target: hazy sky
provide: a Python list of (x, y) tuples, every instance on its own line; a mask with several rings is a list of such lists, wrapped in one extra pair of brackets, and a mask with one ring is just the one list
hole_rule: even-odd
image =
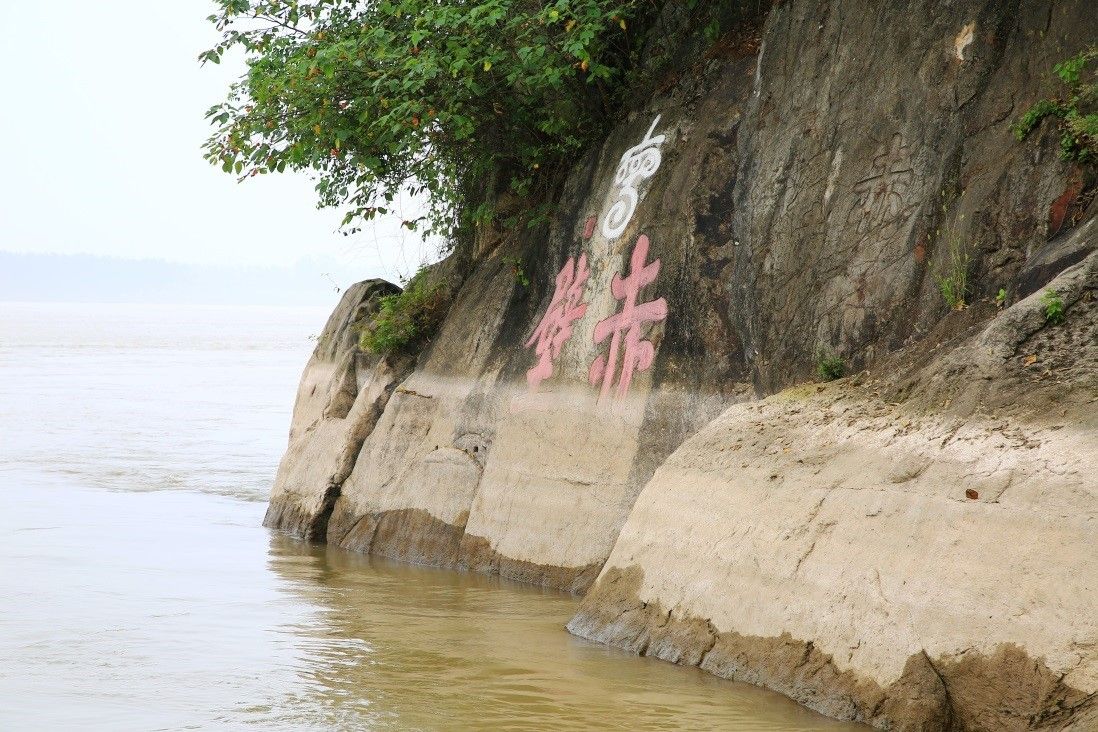
[(216, 31), (205, 19), (214, 9), (208, 0), (139, 0), (19, 2), (0, 0), (0, 68), (4, 68), (0, 122), (4, 169), (0, 176), (0, 251), (86, 253), (133, 258), (160, 258), (188, 263), (286, 266), (308, 257), (333, 258), (336, 266), (323, 266), (344, 283), (378, 274), (392, 278), (413, 269), (428, 251), (416, 237), (389, 221), (352, 238), (335, 233), (341, 216), (334, 210), (316, 211), (312, 181), (301, 175), (264, 176), (240, 184), (202, 159), (201, 144), (208, 132), (204, 111), (221, 98), (231, 79), (242, 71), (242, 61), (200, 67), (195, 57), (217, 39)]

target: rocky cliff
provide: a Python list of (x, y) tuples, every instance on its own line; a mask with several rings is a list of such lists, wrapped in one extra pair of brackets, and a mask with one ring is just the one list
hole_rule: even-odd
[[(299, 535), (403, 560), (485, 572), (587, 594), (569, 629), (578, 634), (775, 689), (827, 714), (887, 728), (921, 730), (1098, 729), (1098, 303), (1098, 233), (1095, 170), (1060, 159), (1053, 123), (1019, 144), (1006, 126), (1034, 102), (1057, 92), (1051, 66), (1098, 39), (1098, 15), (1088, 1), (853, 3), (798, 0), (741, 18), (714, 41), (680, 43), (684, 56), (651, 84), (652, 93), (569, 172), (550, 224), (520, 232), (479, 231), (475, 250), (438, 268), (453, 296), (443, 326), (416, 357), (376, 357), (360, 352), (356, 333), (392, 286), (370, 281), (346, 292), (306, 369), (266, 523)], [(964, 309), (951, 308), (939, 286), (959, 269), (967, 278)], [(842, 363), (853, 377), (814, 384), (817, 366)], [(1063, 322), (1048, 317), (1049, 292), (1061, 303)], [(663, 18), (670, 39), (679, 21), (672, 3)]]

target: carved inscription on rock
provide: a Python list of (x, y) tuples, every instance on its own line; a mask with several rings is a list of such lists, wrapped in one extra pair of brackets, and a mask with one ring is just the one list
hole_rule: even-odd
[(855, 183), (852, 189), (855, 199), (848, 215), (848, 223), (855, 225), (857, 233), (864, 239), (872, 236), (876, 233), (887, 233), (907, 220), (915, 208), (910, 202), (911, 189), (915, 180), (914, 168), (911, 161), (909, 147), (900, 133), (895, 133), (890, 140), (879, 147), (872, 161), (872, 173)]

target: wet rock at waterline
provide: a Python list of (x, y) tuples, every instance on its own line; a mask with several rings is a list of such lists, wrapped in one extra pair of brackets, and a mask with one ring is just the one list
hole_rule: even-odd
[[(1054, 124), (1018, 144), (1006, 126), (1031, 103), (1056, 91), (1050, 66), (1098, 37), (1098, 19), (1086, 2), (893, 4), (868, 13), (841, 12), (833, 3), (808, 0), (775, 6), (765, 19), (687, 59), (567, 175), (551, 224), (515, 232), (485, 228), (447, 263), (453, 293), (443, 325), (418, 355), (385, 360), (358, 352), (354, 330), (384, 286), (370, 282), (346, 293), (303, 377), (289, 448), (273, 492), (268, 524), (305, 536), (401, 560), (491, 573), (586, 594), (572, 632), (774, 689), (827, 714), (896, 730), (1093, 729), (1098, 722), (1098, 478), (1098, 253), (1094, 171), (1059, 159)], [(951, 309), (938, 287), (958, 259), (966, 264), (965, 309)], [(855, 375), (831, 384), (808, 384), (825, 357)], [(1061, 303), (1063, 323), (1049, 319), (1049, 296)]]

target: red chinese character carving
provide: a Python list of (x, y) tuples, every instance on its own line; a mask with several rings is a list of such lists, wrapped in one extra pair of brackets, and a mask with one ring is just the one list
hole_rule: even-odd
[(627, 278), (615, 273), (611, 283), (613, 297), (623, 301), (620, 312), (601, 321), (596, 325), (593, 336), (596, 346), (611, 336), (608, 354), (597, 357), (590, 367), (589, 378), (591, 385), (601, 384), (599, 401), (607, 398), (614, 383), (619, 351), (622, 347), (624, 332), (624, 351), (617, 386), (617, 398), (623, 398), (627, 394), (635, 371), (649, 369), (654, 361), (655, 350), (652, 342), (640, 339), (643, 324), (665, 320), (667, 313), (667, 304), (664, 298), (638, 304), (637, 299), (640, 289), (655, 280), (660, 270), (660, 259), (646, 265), (649, 248), (649, 238), (642, 234), (637, 240), (630, 259), (630, 271)]
[(538, 363), (526, 373), (531, 392), (536, 391), (541, 382), (553, 374), (553, 363), (559, 355), (563, 344), (572, 336), (572, 323), (583, 316), (587, 308), (587, 303), (581, 302), (585, 285), (590, 273), (588, 268), (586, 254), (582, 254), (577, 264), (573, 258), (569, 258), (556, 277), (556, 288), (549, 306), (539, 325), (526, 343), (526, 347), (536, 344), (535, 352), (539, 358)]
[(586, 220), (583, 235), (583, 239), (588, 240), (593, 236), (597, 222), (596, 216), (589, 216)]

